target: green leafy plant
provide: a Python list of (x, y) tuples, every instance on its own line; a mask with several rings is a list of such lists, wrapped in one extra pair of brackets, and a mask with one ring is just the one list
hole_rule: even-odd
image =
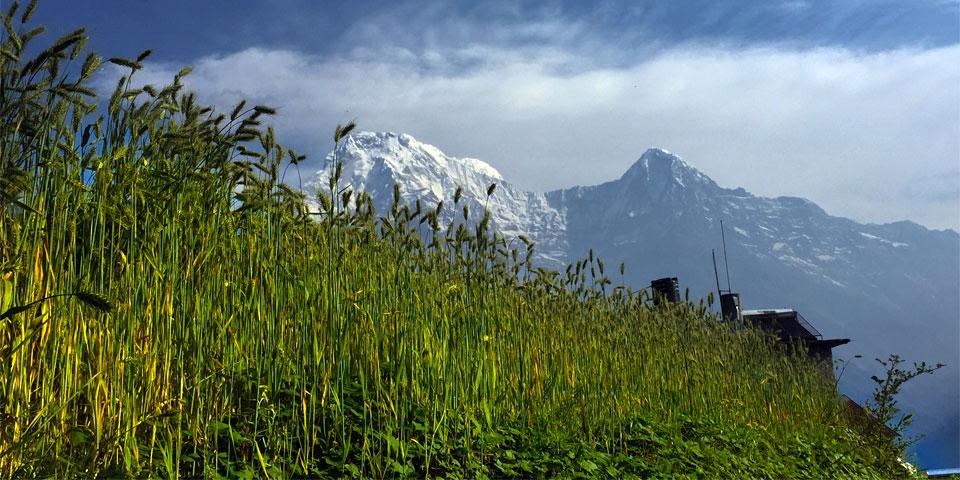
[[(879, 424), (890, 428), (896, 439), (896, 445), (901, 455), (912, 444), (920, 438), (904, 438), (905, 431), (912, 424), (912, 413), (901, 414), (901, 410), (897, 404), (897, 396), (906, 383), (922, 375), (931, 374), (946, 365), (939, 363), (930, 366), (924, 362), (916, 363), (909, 370), (899, 367), (906, 361), (896, 354), (892, 354), (885, 360), (875, 359), (885, 370), (885, 377), (872, 376), (871, 380), (876, 384), (871, 401), (864, 406), (875, 416)], [(883, 435), (882, 430), (879, 435)]]

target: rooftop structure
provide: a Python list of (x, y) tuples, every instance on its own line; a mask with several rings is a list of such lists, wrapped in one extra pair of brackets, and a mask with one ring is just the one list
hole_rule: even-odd
[(928, 470), (926, 473), (928, 478), (950, 478), (955, 476), (960, 475), (960, 468), (949, 468), (947, 469), (938, 469)]
[(791, 309), (764, 309), (762, 310), (743, 310), (742, 314), (745, 322), (753, 324), (765, 330), (778, 335), (781, 342), (801, 342), (806, 346), (809, 356), (814, 359), (825, 363), (828, 370), (832, 374), (832, 367), (833, 363), (832, 348), (849, 343), (850, 339), (823, 339), (823, 335), (806, 320), (798, 311)]

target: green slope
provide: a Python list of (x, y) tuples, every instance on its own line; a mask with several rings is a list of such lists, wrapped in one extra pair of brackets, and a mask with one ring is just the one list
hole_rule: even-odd
[(890, 447), (849, 427), (831, 381), (759, 332), (729, 330), (697, 303), (654, 308), (644, 294), (616, 285), (623, 272), (612, 272), (592, 255), (561, 273), (534, 269), (527, 261), (532, 246), (490, 233), (483, 212), (463, 212), (463, 221), (438, 225), (436, 212), (401, 206), (375, 214), (367, 196), (333, 184), (320, 213), (308, 214), (301, 194), (282, 183), (296, 177), (298, 157), (259, 124), (273, 110), (242, 105), (221, 115), (182, 91), (179, 75), (171, 86), (133, 88), (142, 59), (112, 60), (130, 71), (101, 110), (86, 83), (101, 61), (82, 52), (83, 34), (68, 35), (31, 58), (22, 58), (31, 35), (19, 12), (10, 12), (3, 43), (0, 168), (0, 477), (207, 477), (211, 478), (394, 477), (888, 478), (901, 474)]

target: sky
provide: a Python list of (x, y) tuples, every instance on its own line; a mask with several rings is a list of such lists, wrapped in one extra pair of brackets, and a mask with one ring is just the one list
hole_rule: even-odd
[[(314, 169), (331, 148), (335, 125), (353, 120), (364, 130), (405, 132), (454, 156), (483, 158), (519, 187), (543, 191), (616, 179), (649, 147), (664, 147), (728, 188), (741, 186), (759, 196), (805, 196), (832, 214), (875, 224), (909, 219), (933, 229), (960, 229), (960, 2), (927, 0), (644, 1), (328, 2), (304, 0), (245, 1), (229, 0), (41, 0), (35, 17), (55, 36), (85, 25), (91, 37), (90, 46), (103, 55), (133, 57), (146, 48), (155, 50), (139, 80), (165, 85), (183, 65), (195, 67), (185, 83), (204, 101), (228, 111), (241, 98), (279, 108), (275, 122), (280, 140), (307, 154)], [(98, 80), (110, 90), (117, 72), (107, 67)]]

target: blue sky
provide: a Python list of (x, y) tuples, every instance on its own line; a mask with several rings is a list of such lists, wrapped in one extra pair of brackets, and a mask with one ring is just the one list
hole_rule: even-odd
[(362, 129), (404, 131), (453, 155), (483, 158), (518, 185), (538, 191), (617, 178), (647, 147), (661, 147), (678, 154), (726, 187), (742, 186), (756, 194), (804, 196), (835, 214), (873, 223), (910, 219), (932, 228), (960, 228), (960, 7), (956, 1), (912, 0), (783, 1), (557, 2), (394, 2), (99, 0), (41, 0), (36, 19), (58, 34), (83, 24), (90, 30), (92, 47), (106, 56), (134, 56), (147, 47), (156, 51), (141, 80), (163, 84), (184, 64), (196, 67), (187, 84), (208, 102), (227, 108), (242, 97), (280, 107), (276, 123), (282, 138), (317, 161), (328, 151), (334, 125), (355, 119)]

